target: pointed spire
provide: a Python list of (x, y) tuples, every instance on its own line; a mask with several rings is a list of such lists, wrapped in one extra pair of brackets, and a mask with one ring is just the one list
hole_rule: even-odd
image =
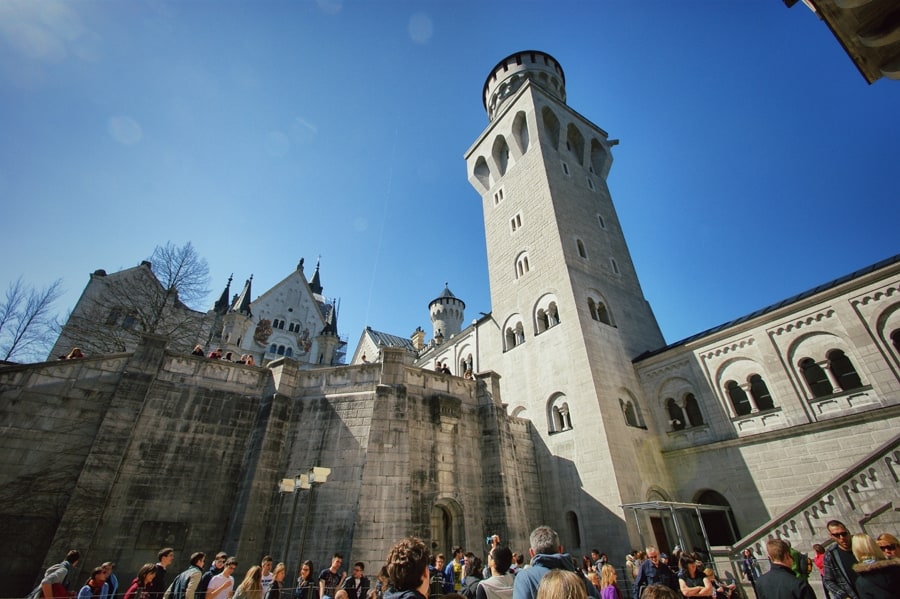
[(335, 304), (332, 304), (325, 318), (326, 323), (321, 333), (323, 335), (338, 336), (337, 325), (337, 308)]
[(213, 309), (218, 314), (223, 315), (227, 312), (229, 307), (230, 285), (233, 279), (233, 272), (229, 278), (225, 288), (220, 297), (215, 303)]
[(253, 316), (250, 309), (251, 295), (251, 284), (253, 276), (251, 273), (250, 278), (246, 280), (244, 287), (232, 305), (231, 310), (232, 312), (236, 312), (248, 316)]
[(309, 284), (311, 290), (316, 294), (321, 294), (323, 290), (320, 280), (319, 267), (320, 269), (320, 255), (317, 260), (316, 268), (312, 279)]

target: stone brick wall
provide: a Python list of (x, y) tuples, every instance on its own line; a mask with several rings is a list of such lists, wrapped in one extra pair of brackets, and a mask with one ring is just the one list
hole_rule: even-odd
[[(540, 486), (527, 422), (506, 415), (495, 374), (471, 381), (406, 366), (402, 350), (385, 349), (382, 363), (310, 370), (287, 358), (263, 369), (167, 352), (164, 338), (146, 337), (136, 353), (0, 369), (0, 416), (4, 431), (0, 459), (3, 495), (0, 518), (6, 546), (0, 568), (0, 596), (21, 596), (31, 590), (48, 564), (59, 562), (70, 547), (84, 555), (74, 580), (102, 561), (115, 561), (121, 582), (128, 582), (143, 562), (155, 562), (157, 550), (171, 545), (177, 552), (168, 580), (183, 569), (191, 552), (224, 550), (240, 559), (239, 576), (266, 552), (287, 563), (292, 576), (301, 558), (324, 568), (334, 551), (369, 564), (369, 574), (375, 574), (392, 542), (411, 533), (431, 541), (434, 550), (447, 552), (453, 543), (477, 550), (485, 535), (496, 532), (524, 548), (540, 504), (526, 491)], [(294, 493), (279, 493), (278, 482), (307, 473), (313, 467), (330, 468), (330, 476)]]

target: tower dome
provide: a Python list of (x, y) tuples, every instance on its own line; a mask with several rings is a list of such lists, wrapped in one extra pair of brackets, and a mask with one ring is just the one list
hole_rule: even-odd
[(429, 308), (433, 329), (433, 338), (438, 341), (459, 333), (464, 316), (465, 303), (453, 294), (445, 282), (445, 288), (441, 294), (429, 303)]
[(562, 102), (566, 100), (564, 72), (556, 59), (544, 52), (531, 50), (517, 52), (503, 59), (493, 68), (484, 85), (483, 92), (483, 103), (491, 122), (499, 112), (508, 98), (512, 97), (527, 79), (531, 79)]

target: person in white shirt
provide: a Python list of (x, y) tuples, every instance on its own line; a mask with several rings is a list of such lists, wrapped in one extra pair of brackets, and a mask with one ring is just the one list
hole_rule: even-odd
[(265, 555), (262, 559), (260, 566), (261, 566), (261, 574), (262, 596), (265, 597), (270, 587), (274, 577), (272, 570), (273, 562), (273, 558), (269, 555)]
[(206, 599), (230, 599), (234, 592), (234, 580), (232, 575), (237, 566), (237, 560), (234, 556), (227, 558), (223, 571), (212, 578), (206, 592)]

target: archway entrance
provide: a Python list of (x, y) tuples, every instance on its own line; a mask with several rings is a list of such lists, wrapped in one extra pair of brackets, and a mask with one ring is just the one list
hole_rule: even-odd
[(740, 536), (736, 522), (728, 501), (723, 495), (713, 490), (706, 490), (697, 496), (696, 502), (700, 504), (719, 506), (728, 508), (727, 510), (715, 511), (702, 511), (698, 512), (706, 531), (709, 545), (714, 546), (732, 545)]
[(430, 518), (431, 540), (431, 554), (443, 553), (448, 561), (452, 556), (451, 551), (452, 547), (457, 545), (462, 547), (466, 547), (461, 507), (457, 502), (451, 499), (442, 499), (435, 502), (431, 510)]

